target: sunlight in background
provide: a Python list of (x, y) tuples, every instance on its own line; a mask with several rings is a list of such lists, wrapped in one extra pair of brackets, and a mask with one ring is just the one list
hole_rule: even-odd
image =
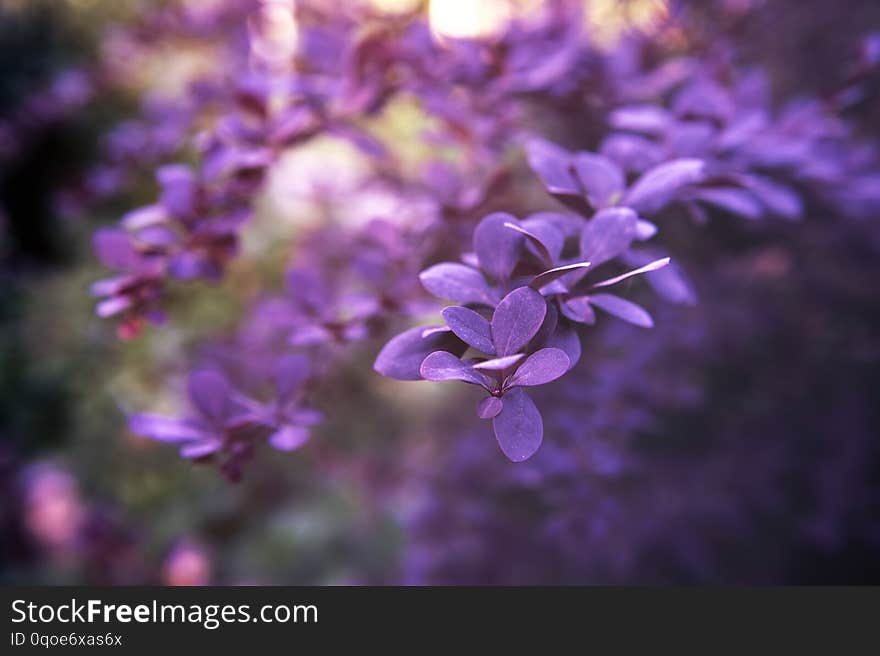
[(605, 46), (611, 45), (628, 31), (635, 30), (651, 33), (669, 15), (668, 0), (591, 0), (585, 3), (585, 20), (593, 40)]
[(367, 0), (367, 4), (377, 11), (389, 14), (406, 14), (418, 9), (423, 0)]
[(482, 0), (478, 2), (471, 0), (431, 0), (429, 4), (429, 19), (432, 31), (439, 40), (446, 38), (479, 39), (491, 38), (500, 34), (513, 17), (513, 4), (507, 0)]
[[(547, 4), (534, 0), (430, 0), (428, 8), (429, 19), (432, 31), (439, 40), (452, 38), (471, 39), (489, 39), (499, 36), (512, 21), (530, 16), (548, 8)], [(585, 20), (598, 43), (611, 44), (628, 30), (650, 31), (668, 16), (668, 0), (586, 0), (583, 4)], [(410, 0), (370, 0), (379, 7), (410, 4)]]

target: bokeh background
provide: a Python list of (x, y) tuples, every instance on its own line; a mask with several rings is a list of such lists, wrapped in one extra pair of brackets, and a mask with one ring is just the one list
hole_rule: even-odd
[[(626, 328), (600, 329), (585, 347), (614, 356), (577, 374), (579, 383), (545, 393), (549, 437), (535, 462), (516, 467), (502, 458), (486, 428), (452, 416), (462, 398), (444, 386), (416, 390), (378, 378), (370, 364), (382, 341), (363, 343), (321, 396), (332, 419), (315, 440), (321, 469), (292, 455), (262, 454), (242, 483), (230, 485), (214, 470), (182, 461), (173, 450), (128, 433), (126, 412), (175, 407), (165, 384), (181, 374), (180, 361), (200, 339), (232, 327), (255, 290), (280, 279), (281, 261), (260, 247), (288, 240), (305, 202), (289, 184), (266, 198), (246, 238), (252, 246), (221, 285), (173, 291), (171, 324), (124, 343), (94, 313), (87, 286), (102, 275), (90, 249), (91, 233), (155, 193), (151, 172), (130, 167), (127, 190), (85, 205), (82, 190), (113, 186), (112, 172), (99, 170), (107, 131), (125, 121), (148, 95), (159, 106), (180, 71), (199, 64), (199, 53), (165, 47), (138, 61), (128, 82), (94, 91), (78, 77), (108, 47), (107, 28), (141, 12), (147, 3), (125, 0), (0, 0), (0, 581), (6, 584), (702, 583), (879, 583), (880, 579), (880, 246), (877, 222), (814, 218), (803, 222), (753, 225), (732, 221), (669, 228), (673, 249), (698, 275), (699, 306), (659, 308), (652, 333)], [(830, 3), (819, 0), (722, 0), (702, 2), (593, 2), (587, 14), (598, 39), (612, 40), (627, 29), (650, 30), (655, 12), (685, 11), (693, 33), (708, 42), (720, 35), (735, 42), (746, 60), (767, 67), (779, 95), (823, 94), (841, 75), (858, 36), (880, 27), (880, 5), (870, 0)], [(321, 175), (322, 166), (356, 177), (364, 162), (337, 144), (325, 142), (291, 165), (298, 175)], [(880, 102), (874, 88), (848, 115), (866, 139), (880, 137)], [(404, 104), (383, 117), (381, 130), (404, 143), (423, 117)], [(589, 441), (588, 462), (572, 474), (563, 463), (572, 420)], [(620, 447), (637, 463), (621, 474)]]

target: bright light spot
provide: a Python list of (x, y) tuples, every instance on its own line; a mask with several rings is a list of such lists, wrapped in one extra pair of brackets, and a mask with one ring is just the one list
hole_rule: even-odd
[(289, 63), (296, 51), (298, 43), (298, 28), (295, 16), (294, 0), (262, 0), (260, 7), (248, 21), (248, 25), (251, 42), (251, 52), (258, 59), (271, 66), (282, 66)]
[(438, 38), (485, 39), (501, 34), (512, 19), (513, 9), (510, 0), (431, 0), (429, 6), (429, 18), (432, 31)]

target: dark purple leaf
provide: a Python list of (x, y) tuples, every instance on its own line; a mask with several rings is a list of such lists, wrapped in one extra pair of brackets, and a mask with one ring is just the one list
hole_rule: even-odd
[(480, 351), (491, 355), (495, 355), (495, 348), (492, 339), (491, 325), (484, 317), (468, 308), (460, 306), (449, 306), (442, 311), (442, 315), (447, 324), (454, 333), (466, 343)]
[(534, 386), (548, 383), (562, 376), (570, 367), (570, 360), (564, 351), (556, 348), (543, 348), (528, 356), (517, 369), (515, 373), (508, 382), (509, 387), (520, 386)]
[(580, 359), (582, 352), (580, 338), (577, 331), (573, 326), (564, 320), (560, 320), (555, 331), (546, 342), (547, 348), (556, 348), (562, 350), (568, 356), (570, 363), (569, 367), (574, 367)]
[(460, 356), (468, 348), (459, 338), (449, 331), (432, 332), (423, 336), (426, 331), (426, 327), (414, 327), (392, 338), (383, 348), (378, 355), (374, 364), (374, 369), (379, 373), (387, 377), (399, 380), (421, 380), (420, 367), (425, 358), (434, 351), (447, 351)]
[(636, 234), (637, 226), (637, 216), (634, 211), (626, 207), (615, 207), (601, 210), (585, 225), (582, 231), (580, 241), (581, 256), (583, 260), (591, 262), (594, 268), (618, 256), (629, 248)]
[(510, 355), (517, 352), (531, 340), (540, 328), (546, 314), (546, 302), (539, 292), (530, 287), (520, 287), (511, 292), (501, 300), (496, 308), (491, 322), (492, 332), (497, 354), (501, 356)]
[(543, 424), (541, 415), (533, 402), (521, 388), (514, 388), (504, 395), (502, 411), (493, 419), (493, 429), (499, 445), (504, 454), (513, 462), (522, 462), (534, 454), (541, 445), (543, 437)]
[(550, 235), (554, 247), (558, 247), (557, 252), (555, 255), (548, 247), (544, 240), (538, 235), (522, 226), (508, 222), (504, 226), (521, 234), (527, 239), (527, 244), (538, 256), (546, 265), (551, 266), (562, 247), (563, 243), (562, 237), (554, 227), (550, 226), (544, 226), (547, 233), (555, 233), (555, 235)]
[(561, 308), (563, 315), (569, 319), (578, 323), (591, 324), (595, 323), (595, 314), (589, 302), (589, 297), (585, 296), (579, 296), (566, 299), (561, 304)]
[(598, 294), (590, 297), (590, 302), (595, 306), (619, 318), (635, 325), (648, 328), (653, 326), (653, 321), (650, 315), (642, 308), (634, 303), (614, 295), (608, 294)]
[(501, 398), (490, 396), (481, 400), (478, 406), (478, 416), (482, 419), (490, 419), (496, 417), (501, 411), (503, 407), (503, 402)]
[(545, 318), (540, 328), (525, 350), (529, 352), (536, 350), (544, 345), (544, 342), (552, 335), (556, 328), (558, 321), (558, 313), (555, 303), (548, 303)]
[(524, 238), (518, 232), (507, 227), (508, 224), (518, 225), (518, 219), (510, 214), (502, 213), (493, 213), (483, 218), (476, 227), (473, 238), (473, 246), (481, 268), (498, 281), (508, 280), (522, 253)]
[(542, 250), (534, 243), (536, 238), (541, 243), (549, 256), (548, 264), (552, 266), (560, 257), (564, 246), (566, 225), (553, 218), (559, 216), (548, 213), (539, 213), (528, 217), (519, 224), (530, 233), (530, 244), (539, 255)]

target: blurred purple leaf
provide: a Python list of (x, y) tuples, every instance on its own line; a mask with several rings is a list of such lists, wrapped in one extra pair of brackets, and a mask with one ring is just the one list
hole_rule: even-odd
[(634, 303), (614, 295), (608, 294), (597, 294), (590, 297), (591, 304), (623, 320), (638, 326), (649, 328), (654, 326), (651, 316), (642, 308)]
[(188, 378), (188, 394), (193, 404), (202, 415), (215, 421), (222, 421), (227, 417), (231, 409), (230, 404), (232, 391), (228, 381), (224, 375), (214, 370), (204, 370), (193, 372)]
[(685, 158), (680, 158), (657, 165), (644, 173), (629, 190), (625, 196), (622, 204), (630, 207), (640, 214), (649, 215), (660, 210), (684, 187), (701, 182), (705, 177), (705, 164), (701, 159)]
[(438, 297), (464, 304), (478, 304), (494, 306), (495, 296), (484, 277), (478, 270), (462, 264), (446, 262), (434, 265), (423, 271), (419, 276), (421, 282), (426, 290)]
[(379, 373), (390, 378), (401, 380), (421, 380), (420, 367), (424, 359), (431, 353), (435, 351), (446, 351), (460, 355), (466, 350), (466, 346), (459, 338), (449, 331), (436, 332), (423, 336), (425, 327), (414, 327), (392, 338), (383, 348), (378, 355), (374, 364), (374, 369)]

